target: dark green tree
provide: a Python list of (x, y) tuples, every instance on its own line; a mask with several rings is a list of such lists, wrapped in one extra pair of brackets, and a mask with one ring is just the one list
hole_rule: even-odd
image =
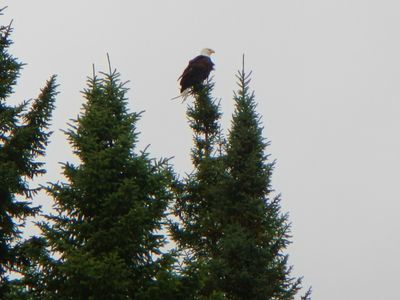
[(135, 147), (138, 137), (136, 125), (141, 113), (129, 113), (127, 109), (126, 89), (119, 79), (119, 74), (110, 68), (110, 72), (99, 77), (95, 75), (88, 80), (88, 86), (83, 92), (86, 102), (83, 106), (83, 111), (66, 132), (68, 138), (80, 162), (79, 164), (66, 163), (63, 167), (67, 182), (51, 184), (47, 190), (54, 200), (57, 213), (47, 216), (49, 222), (41, 223), (44, 238), (33, 241), (37, 247), (28, 246), (25, 251), (36, 254), (27, 267), (25, 283), (28, 295), (35, 299), (156, 299), (162, 291), (167, 299), (173, 299), (174, 278), (170, 276), (171, 257), (160, 250), (165, 241), (161, 232), (166, 209), (172, 193), (168, 189), (172, 174), (167, 160), (156, 161), (149, 158), (146, 151), (138, 152)]
[(56, 94), (56, 86), (55, 75), (49, 79), (37, 99), (30, 101), (25, 101), (21, 104), (15, 106), (7, 103), (13, 93), (23, 64), (10, 54), (8, 50), (12, 43), (10, 36), (12, 32), (11, 22), (8, 26), (0, 26), (0, 299), (6, 299), (10, 288), (9, 272), (18, 272), (21, 258), (16, 250), (21, 242), (21, 233), (28, 216), (35, 216), (39, 211), (40, 207), (32, 205), (33, 196), (38, 192), (39, 188), (31, 187), (30, 181), (37, 176), (45, 173), (42, 162), (36, 160), (44, 156), (50, 133), (48, 129)]
[(218, 252), (218, 245), (221, 238), (221, 224), (218, 216), (221, 204), (221, 186), (225, 172), (223, 161), (223, 142), (219, 121), (221, 114), (218, 102), (212, 96), (213, 82), (207, 82), (207, 84), (197, 87), (194, 93), (194, 103), (188, 107), (187, 115), (194, 134), (194, 146), (192, 150), (192, 160), (194, 167), (194, 172), (176, 184), (176, 200), (174, 210), (176, 216), (179, 221), (172, 224), (171, 228), (173, 237), (183, 255), (182, 285), (187, 288), (188, 299), (207, 299), (211, 297), (217, 297), (218, 293), (211, 269), (212, 260)]
[(239, 89), (234, 95), (235, 107), (232, 123), (228, 138), (225, 162), (228, 174), (224, 188), (224, 209), (221, 215), (222, 229), (219, 252), (215, 259), (214, 269), (219, 282), (219, 287), (223, 292), (227, 299), (256, 299), (275, 300), (294, 299), (301, 285), (301, 279), (290, 276), (291, 268), (288, 264), (288, 257), (284, 251), (289, 243), (290, 233), (290, 225), (288, 221), (288, 215), (281, 213), (280, 196), (274, 196), (271, 186), (271, 177), (274, 164), (265, 153), (268, 144), (262, 136), (262, 127), (259, 116), (256, 111), (255, 94), (249, 90), (250, 74), (245, 75), (244, 66), (237, 76)]
[[(290, 225), (288, 221), (288, 215), (281, 213), (279, 194), (274, 196), (271, 186), (271, 178), (274, 162), (270, 161), (265, 151), (268, 144), (262, 136), (262, 127), (256, 109), (254, 93), (249, 91), (250, 75), (246, 75), (243, 69), (238, 76), (239, 91), (234, 94), (235, 110), (228, 141), (223, 140), (219, 123), (220, 111), (216, 102), (211, 96), (213, 84), (209, 83), (199, 88), (193, 93), (194, 103), (188, 110), (189, 123), (194, 133), (194, 146), (192, 150), (193, 173), (183, 180), (177, 182), (175, 190), (176, 194), (175, 213), (180, 222), (173, 223), (171, 227), (172, 234), (182, 255), (182, 285), (188, 287), (192, 293), (188, 299), (259, 299), (274, 300), (293, 299), (301, 287), (301, 278), (291, 277), (291, 268), (288, 264), (288, 257), (284, 252), (290, 241)], [(309, 291), (303, 299), (309, 299)]]

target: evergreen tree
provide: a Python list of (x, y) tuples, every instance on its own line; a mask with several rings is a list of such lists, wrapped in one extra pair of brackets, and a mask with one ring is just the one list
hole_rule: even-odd
[(237, 76), (239, 88), (238, 92), (234, 94), (235, 110), (227, 144), (227, 153), (225, 161), (228, 172), (224, 195), (224, 209), (221, 220), (222, 224), (222, 231), (219, 252), (215, 260), (214, 268), (220, 287), (227, 299), (283, 299), (293, 299), (300, 287), (301, 280), (291, 277), (291, 267), (288, 267), (287, 256), (283, 253), (289, 242), (290, 225), (287, 214), (282, 214), (280, 206), (280, 196), (272, 196), (271, 179), (274, 162), (269, 161), (265, 151), (267, 144), (262, 136), (262, 128), (259, 115), (257, 115), (254, 92), (249, 91), (250, 74), (246, 75), (243, 68)]
[[(53, 184), (46, 189), (54, 199), (57, 213), (47, 216), (49, 222), (40, 224), (45, 238), (37, 241), (36, 258), (27, 273), (28, 294), (37, 299), (149, 299), (156, 298), (163, 289), (167, 300), (174, 282), (169, 275), (170, 257), (162, 253), (160, 249), (164, 244), (164, 236), (158, 232), (162, 226), (166, 207), (171, 196), (168, 186), (172, 177), (167, 160), (157, 162), (149, 158), (146, 152), (137, 153), (135, 147), (138, 137), (135, 125), (141, 114), (127, 112), (126, 89), (119, 79), (119, 73), (110, 71), (101, 78), (94, 75), (88, 81), (88, 87), (83, 94), (86, 99), (81, 116), (75, 120), (66, 133), (75, 153), (80, 160), (80, 164), (76, 165), (69, 163), (64, 164), (64, 172), (67, 182)], [(31, 253), (35, 247), (27, 248)], [(34, 283), (29, 287), (29, 281)]]
[[(232, 124), (227, 143), (223, 140), (219, 124), (220, 113), (219, 107), (211, 97), (213, 85), (209, 83), (194, 93), (195, 103), (187, 109), (190, 125), (194, 132), (195, 145), (192, 151), (192, 159), (195, 170), (183, 181), (177, 182), (175, 190), (176, 194), (175, 213), (180, 221), (171, 225), (172, 234), (184, 256), (181, 282), (192, 292), (187, 299), (259, 299), (274, 300), (293, 299), (301, 286), (301, 279), (292, 277), (284, 251), (289, 243), (290, 226), (287, 215), (280, 212), (280, 196), (273, 196), (270, 184), (274, 162), (270, 162), (265, 152), (267, 144), (262, 136), (262, 128), (260, 118), (256, 112), (255, 95), (249, 91), (250, 74), (246, 75), (243, 69), (238, 76), (239, 91), (234, 95), (235, 107)], [(302, 299), (309, 299), (309, 290)]]
[(0, 299), (5, 299), (10, 287), (9, 272), (18, 272), (21, 258), (18, 254), (17, 247), (21, 240), (21, 234), (27, 217), (36, 215), (40, 207), (34, 207), (31, 202), (38, 189), (30, 186), (29, 181), (39, 175), (45, 173), (42, 162), (36, 160), (44, 155), (50, 133), (48, 129), (56, 94), (56, 86), (55, 75), (49, 79), (37, 99), (31, 102), (26, 101), (19, 105), (14, 106), (7, 103), (14, 91), (23, 64), (7, 51), (12, 43), (10, 37), (12, 29), (11, 24), (0, 27)]
[(221, 184), (223, 180), (225, 171), (223, 165), (223, 141), (219, 121), (221, 114), (219, 105), (211, 95), (213, 83), (209, 82), (205, 85), (196, 88), (194, 104), (188, 108), (187, 114), (190, 125), (194, 133), (194, 146), (192, 150), (192, 161), (195, 169), (193, 173), (176, 185), (176, 193), (175, 214), (180, 221), (171, 225), (172, 234), (180, 249), (184, 254), (182, 281), (192, 298), (204, 298), (213, 297), (218, 294), (215, 285), (215, 281), (212, 277), (211, 264), (212, 259), (218, 251), (221, 229), (218, 215), (221, 201)]

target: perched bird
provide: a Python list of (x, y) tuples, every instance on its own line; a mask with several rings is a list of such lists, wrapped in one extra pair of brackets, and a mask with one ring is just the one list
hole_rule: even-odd
[(180, 84), (181, 88), (180, 92), (181, 94), (173, 99), (181, 97), (185, 101), (191, 91), (195, 91), (199, 88), (201, 83), (208, 78), (209, 74), (214, 68), (214, 64), (211, 60), (210, 57), (215, 51), (209, 48), (204, 48), (198, 56), (189, 61), (188, 65), (185, 69), (182, 74), (178, 79), (178, 82), (180, 79)]

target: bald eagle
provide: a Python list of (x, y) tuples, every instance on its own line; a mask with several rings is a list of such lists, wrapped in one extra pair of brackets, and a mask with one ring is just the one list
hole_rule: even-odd
[(210, 73), (214, 68), (214, 64), (210, 58), (211, 54), (215, 53), (215, 51), (209, 48), (204, 48), (198, 56), (189, 61), (188, 65), (185, 69), (182, 74), (177, 80), (180, 81), (181, 90), (180, 88), (180, 96), (174, 98), (182, 97), (184, 102), (188, 96), (191, 91), (197, 91), (203, 81), (207, 79)]

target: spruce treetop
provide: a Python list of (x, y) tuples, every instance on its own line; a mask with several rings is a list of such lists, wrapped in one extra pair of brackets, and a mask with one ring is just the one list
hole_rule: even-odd
[(56, 254), (56, 258), (52, 258), (42, 251), (41, 258), (36, 260), (39, 269), (43, 269), (45, 275), (41, 280), (31, 287), (30, 294), (35, 295), (42, 294), (51, 299), (62, 295), (69, 299), (144, 299), (159, 292), (160, 282), (157, 278), (163, 274), (163, 280), (169, 280), (169, 265), (170, 257), (161, 250), (165, 242), (164, 238), (159, 232), (163, 226), (166, 208), (172, 195), (168, 189), (171, 173), (167, 160), (156, 161), (149, 158), (146, 151), (138, 152), (135, 148), (138, 137), (136, 125), (141, 113), (128, 113), (125, 83), (120, 81), (120, 74), (110, 68), (110, 71), (88, 79), (86, 89), (82, 92), (85, 100), (81, 114), (71, 123), (66, 133), (74, 152), (80, 160), (77, 164), (65, 163), (64, 168), (65, 182), (52, 184), (46, 189), (55, 202), (56, 213), (47, 216), (48, 221), (41, 224), (45, 243), (41, 246)]
[(215, 260), (217, 277), (221, 278), (220, 287), (228, 299), (294, 299), (301, 285), (301, 278), (295, 278), (291, 276), (291, 267), (287, 265), (288, 256), (284, 252), (290, 241), (290, 225), (287, 214), (281, 213), (280, 196), (272, 195), (271, 178), (274, 164), (265, 153), (268, 144), (262, 136), (262, 127), (260, 117), (256, 111), (255, 93), (250, 91), (250, 79), (251, 73), (246, 74), (243, 63), (242, 70), (238, 72), (238, 91), (234, 93), (235, 109), (232, 119), (232, 123), (228, 138), (225, 162), (228, 174), (226, 181), (224, 202), (225, 208), (222, 219), (222, 237), (220, 243), (221, 251)]

